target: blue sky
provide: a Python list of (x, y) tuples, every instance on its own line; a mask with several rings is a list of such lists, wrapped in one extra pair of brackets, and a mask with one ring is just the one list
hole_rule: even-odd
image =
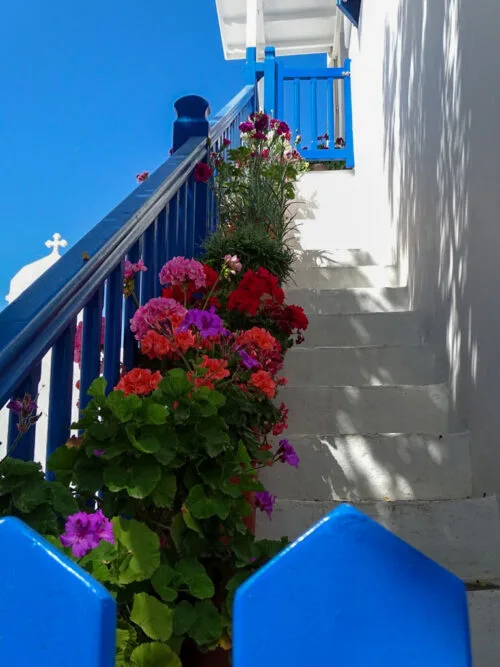
[(191, 92), (207, 97), (214, 112), (243, 86), (243, 62), (224, 62), (214, 0), (148, 0), (142, 3), (135, 0), (18, 0), (2, 4), (0, 26), (0, 87), (2, 99), (0, 106), (0, 309), (11, 277), (23, 265), (45, 255), (44, 241), (59, 231), (72, 245), (135, 187), (135, 173), (145, 170), (153, 170), (167, 157), (171, 142), (174, 100)]

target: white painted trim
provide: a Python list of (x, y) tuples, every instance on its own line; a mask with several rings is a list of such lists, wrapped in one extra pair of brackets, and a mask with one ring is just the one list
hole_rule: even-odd
[(258, 28), (258, 0), (246, 0), (246, 48), (257, 47), (258, 42), (257, 40), (258, 34), (257, 35)]

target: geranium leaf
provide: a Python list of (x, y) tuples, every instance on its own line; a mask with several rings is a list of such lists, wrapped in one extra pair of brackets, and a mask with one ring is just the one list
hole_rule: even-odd
[(161, 469), (159, 464), (152, 458), (142, 458), (133, 464), (130, 470), (129, 483), (127, 487), (128, 492), (133, 498), (142, 499), (148, 496), (156, 487), (161, 477)]
[(131, 663), (132, 667), (182, 667), (180, 659), (166, 644), (155, 642), (140, 645), (132, 652), (131, 659)]
[(172, 634), (173, 614), (172, 609), (152, 596), (145, 593), (139, 593), (134, 596), (132, 609), (130, 617), (131, 621), (140, 627), (148, 637), (152, 639), (165, 641), (169, 639)]
[(168, 508), (172, 506), (175, 498), (177, 487), (177, 481), (174, 474), (164, 471), (158, 484), (152, 495), (152, 500), (157, 507), (164, 508)]
[(207, 599), (213, 597), (215, 590), (214, 585), (207, 573), (203, 565), (195, 558), (185, 558), (178, 562), (175, 569), (180, 579), (188, 588), (190, 593), (195, 597), (202, 599)]
[(175, 635), (181, 635), (185, 634), (189, 631), (196, 619), (196, 611), (192, 604), (187, 601), (183, 601), (175, 607), (173, 619), (173, 631)]
[(213, 604), (209, 600), (204, 600), (195, 604), (196, 617), (196, 621), (189, 630), (189, 635), (201, 646), (206, 646), (215, 642), (221, 637), (223, 628), (222, 617)]

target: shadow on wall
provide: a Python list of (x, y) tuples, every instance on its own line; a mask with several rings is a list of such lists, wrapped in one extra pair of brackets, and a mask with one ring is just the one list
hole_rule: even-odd
[(496, 0), (486, 0), (479, 6), (466, 0), (400, 0), (398, 15), (386, 23), (384, 73), (385, 159), (393, 218), (397, 225), (399, 261), (408, 262), (409, 282), (413, 306), (423, 311), (428, 338), (446, 351), (449, 362), (449, 380), (456, 428), (469, 427), (471, 431), (474, 491), (480, 493), (500, 490), (500, 410), (498, 391), (500, 380), (500, 311), (496, 303), (497, 286), (500, 282), (500, 170), (499, 166), (500, 70), (497, 54), (497, 28), (500, 18), (500, 6)]

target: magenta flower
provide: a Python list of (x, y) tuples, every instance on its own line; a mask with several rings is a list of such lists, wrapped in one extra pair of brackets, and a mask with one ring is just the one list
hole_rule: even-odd
[(36, 402), (32, 398), (30, 393), (26, 393), (22, 400), (16, 399), (10, 400), (6, 407), (17, 416), (27, 417), (33, 413), (35, 413), (38, 407)]
[(145, 171), (141, 173), (138, 173), (136, 176), (136, 181), (139, 183), (143, 183), (149, 176), (149, 171)]
[(186, 315), (179, 327), (179, 331), (186, 331), (193, 325), (199, 332), (202, 338), (208, 338), (214, 336), (225, 335), (229, 332), (224, 328), (222, 319), (215, 313), (215, 308), (213, 305), (209, 311), (194, 309), (188, 310)]
[(94, 456), (99, 457), (101, 457), (105, 452), (105, 450), (99, 449), (94, 449), (93, 452)]
[(256, 131), (252, 136), (253, 139), (258, 140), (266, 140), (267, 138), (266, 134), (265, 134), (261, 131)]
[(276, 496), (273, 496), (269, 491), (264, 491), (262, 492), (256, 492), (254, 498), (254, 503), (256, 508), (266, 513), (270, 520), (273, 511), (275, 502), (276, 500)]
[(254, 130), (254, 126), (252, 122), (247, 121), (240, 123), (239, 128), (240, 132), (244, 133), (248, 133)]
[(113, 528), (111, 522), (104, 515), (101, 509), (91, 515), (84, 512), (78, 512), (68, 517), (65, 526), (65, 532), (60, 537), (61, 544), (65, 547), (71, 547), (72, 553), (75, 557), (80, 558), (99, 545), (102, 540), (114, 544)]
[(141, 257), (136, 263), (129, 262), (131, 261), (125, 259), (124, 272), (124, 279), (127, 280), (134, 278), (137, 273), (148, 271)]
[(203, 265), (198, 261), (180, 256), (177, 256), (167, 262), (162, 268), (159, 274), (160, 283), (164, 285), (168, 283), (172, 285), (181, 285), (189, 281), (193, 281), (196, 289), (200, 289), (206, 287), (206, 275)]
[(250, 120), (253, 121), (254, 126), (256, 131), (264, 131), (268, 129), (270, 120), (269, 115), (262, 112), (255, 112), (250, 115)]
[(299, 458), (294, 448), (287, 439), (284, 439), (279, 442), (279, 448), (277, 454), (279, 462), (280, 461), (296, 468), (298, 468), (299, 462)]
[(197, 164), (194, 170), (194, 175), (195, 181), (204, 183), (208, 182), (213, 173), (213, 169), (207, 164), (202, 162)]
[(158, 297), (152, 299), (144, 305), (137, 309), (130, 321), (131, 330), (135, 333), (135, 337), (138, 341), (142, 340), (149, 330), (156, 328), (163, 322), (167, 320), (173, 315), (177, 315), (184, 317), (187, 311), (180, 303), (173, 299)]
[(223, 140), (223, 144), (226, 148), (227, 147), (231, 144), (231, 141), (229, 139), (225, 138)]

